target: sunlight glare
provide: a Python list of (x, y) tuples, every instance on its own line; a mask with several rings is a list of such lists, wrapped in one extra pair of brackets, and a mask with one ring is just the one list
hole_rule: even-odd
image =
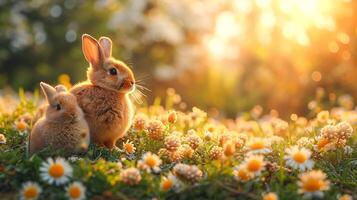
[(238, 24), (235, 18), (235, 15), (231, 12), (225, 11), (218, 16), (216, 21), (215, 32), (217, 36), (223, 38), (223, 39), (227, 39), (231, 38), (236, 37), (239, 35), (240, 35), (241, 31), (238, 26)]

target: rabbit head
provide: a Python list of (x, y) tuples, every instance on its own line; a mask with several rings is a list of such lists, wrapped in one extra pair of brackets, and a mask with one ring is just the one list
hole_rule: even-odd
[(82, 50), (85, 58), (90, 64), (87, 74), (89, 81), (94, 85), (108, 89), (117, 91), (121, 93), (129, 93), (135, 90), (135, 80), (134, 75), (131, 69), (123, 62), (116, 59), (112, 57), (112, 42), (110, 38), (106, 37), (101, 37), (98, 41), (94, 38), (87, 34), (82, 35)]
[(55, 87), (55, 88), (41, 81), (40, 85), (46, 97), (46, 98), (48, 105), (46, 111), (46, 118), (51, 121), (66, 122), (72, 122), (81, 117), (83, 114), (77, 103), (76, 97), (72, 94), (68, 92), (66, 88), (62, 85), (59, 85)]

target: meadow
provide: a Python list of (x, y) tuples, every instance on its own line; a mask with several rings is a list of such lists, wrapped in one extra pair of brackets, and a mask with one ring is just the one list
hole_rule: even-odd
[[(357, 177), (357, 136), (354, 130), (357, 128), (357, 111), (351, 109), (352, 102), (343, 97), (338, 99), (329, 110), (324, 110), (324, 106), (318, 98), (314, 100), (315, 106), (310, 118), (292, 114), (289, 120), (285, 121), (279, 118), (276, 110), (266, 113), (258, 106), (249, 112), (242, 113), (235, 119), (214, 119), (198, 108), (182, 110), (180, 96), (172, 89), (168, 89), (166, 98), (157, 98), (153, 105), (142, 105), (137, 107), (134, 121), (127, 135), (119, 141), (113, 150), (91, 145), (86, 153), (68, 156), (62, 152), (46, 149), (32, 156), (28, 156), (27, 151), (28, 135), (31, 130), (32, 121), (39, 102), (38, 94), (25, 93), (20, 91), (19, 95), (6, 95), (1, 98), (0, 133), (0, 199), (159, 199), (265, 199), (263, 200), (313, 198), (328, 199), (356, 199)], [(53, 169), (43, 170), (44, 166), (50, 167), (55, 164), (64, 170)]]
[[(357, 0), (103, 0), (44, 0), (8, 1), (0, 0), (0, 199), (42, 200), (53, 199), (93, 200), (106, 199), (144, 200), (179, 199), (227, 199), (278, 200), (308, 199), (347, 200), (357, 199), (357, 85)], [(51, 109), (72, 119), (78, 129), (70, 128), (65, 118), (56, 118), (62, 129), (57, 133), (36, 127), (42, 105), (48, 100)], [(51, 146), (32, 155), (30, 132), (48, 132), (52, 141)], [(70, 103), (74, 103), (74, 97), (54, 99), (54, 91), (59, 94), (67, 89), (72, 91), (86, 118), (86, 125), (80, 110), (54, 101), (66, 99)], [(80, 148), (80, 153), (70, 153), (58, 150), (68, 143)], [(87, 79), (95, 86), (91, 94), (78, 90), (77, 86), (89, 87)], [(56, 133), (70, 137), (72, 130), (77, 133), (74, 140), (60, 140)], [(131, 121), (130, 101), (135, 104), (135, 113)], [(114, 148), (110, 149), (94, 145), (98, 143), (111, 147), (120, 136)], [(106, 136), (117, 134), (118, 138), (107, 140)], [(91, 130), (92, 140), (90, 144), (87, 124)], [(97, 123), (98, 118), (106, 123)], [(131, 101), (126, 98), (130, 93)], [(129, 126), (129, 130), (121, 137)]]

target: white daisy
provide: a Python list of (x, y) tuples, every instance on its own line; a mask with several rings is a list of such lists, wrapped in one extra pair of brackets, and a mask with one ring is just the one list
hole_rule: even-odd
[(261, 138), (255, 137), (257, 138), (253, 138), (247, 143), (246, 147), (249, 152), (249, 153), (256, 154), (263, 154), (270, 153), (272, 151), (271, 148), (271, 141), (267, 139), (263, 138)]
[(74, 182), (72, 183), (66, 187), (66, 193), (67, 197), (71, 200), (81, 200), (85, 199), (86, 188), (85, 187), (82, 183), (78, 182)]
[(168, 173), (170, 174), (166, 177), (163, 177), (163, 178), (160, 185), (161, 185), (161, 189), (164, 191), (168, 191), (168, 190), (172, 189), (176, 191), (180, 191), (181, 187), (182, 187), (182, 183), (176, 176), (171, 173)]
[(253, 178), (253, 174), (249, 171), (248, 170), (246, 165), (241, 164), (241, 165), (235, 167), (233, 171), (234, 178), (238, 181), (244, 182), (248, 181)]
[(58, 185), (62, 185), (68, 182), (70, 177), (72, 176), (73, 169), (72, 168), (68, 162), (63, 158), (58, 157), (54, 160), (51, 158), (47, 158), (47, 162), (43, 162), (40, 168), (40, 175), (42, 179), (50, 184), (54, 183), (54, 184)]
[(299, 169), (301, 171), (309, 170), (313, 168), (314, 162), (310, 159), (311, 155), (311, 151), (305, 148), (300, 148), (297, 146), (294, 146), (285, 150), (285, 151), (288, 155), (285, 156), (286, 161), (286, 165), (291, 167), (295, 169)]
[(150, 153), (152, 152), (146, 152), (142, 157), (142, 159), (138, 161), (138, 168), (142, 169), (143, 170), (147, 170), (147, 172), (151, 172), (151, 170), (155, 172), (159, 172), (160, 170), (160, 166), (162, 162), (162, 160), (155, 154)]
[(21, 136), (27, 133), (27, 132), (29, 125), (23, 120), (19, 120), (15, 122), (13, 126), (15, 130), (19, 132), (19, 136), (20, 134)]
[(34, 182), (29, 181), (29, 182), (24, 183), (20, 192), (20, 199), (23, 200), (36, 200), (39, 196), (42, 191), (41, 187), (36, 183)]
[(262, 170), (264, 170), (266, 162), (264, 160), (264, 156), (262, 155), (255, 155), (251, 154), (246, 157), (243, 163), (243, 166), (245, 166), (248, 172), (254, 175), (254, 176), (258, 176), (260, 175)]

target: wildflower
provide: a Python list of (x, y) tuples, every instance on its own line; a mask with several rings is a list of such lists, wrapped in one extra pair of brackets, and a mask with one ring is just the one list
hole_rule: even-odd
[(164, 142), (165, 144), (166, 149), (170, 151), (176, 151), (181, 145), (181, 143), (180, 138), (174, 135), (169, 135), (171, 136), (166, 137)]
[(299, 175), (299, 179), (298, 184), (300, 188), (298, 191), (299, 193), (303, 193), (305, 198), (306, 197), (315, 197), (313, 196), (319, 197), (323, 197), (323, 191), (328, 190), (329, 188), (329, 184), (330, 184), (328, 180), (326, 180), (326, 174), (320, 170), (311, 170), (313, 171), (306, 172)]
[(170, 151), (165, 148), (160, 148), (158, 152), (158, 155), (161, 157), (165, 157), (169, 155)]
[(176, 150), (178, 151), (174, 151), (172, 152), (168, 151), (168, 157), (171, 162), (178, 162), (182, 161), (183, 157), (184, 159), (184, 154), (183, 154), (184, 152), (180, 150)]
[(194, 151), (189, 145), (185, 144), (184, 144), (179, 148), (178, 152), (179, 151), (181, 152), (183, 157), (187, 158), (191, 158), (193, 155)]
[(247, 135), (243, 134), (237, 134), (237, 135), (234, 139), (235, 144), (237, 148), (241, 148), (244, 147), (244, 146), (248, 139)]
[(202, 178), (203, 174), (202, 172), (197, 166), (193, 165), (182, 164), (180, 163), (181, 164), (176, 164), (173, 169), (174, 174), (179, 178), (185, 181), (187, 181), (193, 183), (197, 182)]
[(340, 195), (338, 196), (338, 200), (353, 200), (352, 196), (348, 194), (343, 194), (345, 195)]
[(337, 137), (337, 134), (338, 130), (336, 126), (332, 125), (328, 125), (324, 126), (321, 130), (321, 136), (326, 138), (330, 140), (332, 140)]
[(67, 197), (71, 200), (81, 200), (85, 199), (86, 188), (85, 187), (82, 183), (78, 182), (74, 182), (67, 186), (66, 189), (66, 193)]
[(288, 122), (285, 121), (277, 118), (274, 118), (274, 120), (272, 120), (271, 124), (274, 131), (274, 134), (282, 137), (287, 136), (288, 132), (289, 126)]
[(156, 140), (161, 140), (163, 138), (165, 130), (165, 126), (164, 125), (161, 121), (157, 120), (153, 120), (149, 122), (147, 126), (147, 133), (149, 138)]
[(36, 183), (34, 182), (29, 181), (29, 182), (24, 183), (20, 192), (20, 199), (23, 200), (34, 200), (38, 199), (38, 198), (42, 191), (41, 187)]
[(145, 129), (147, 121), (147, 116), (145, 114), (139, 113), (141, 114), (137, 114), (134, 119), (133, 122), (133, 126), (136, 131), (141, 131)]
[(196, 124), (202, 123), (207, 117), (207, 113), (200, 109), (196, 107), (193, 107), (192, 110), (193, 111), (189, 113), (189, 115), (193, 122)]
[(190, 129), (187, 131), (187, 135), (196, 135), (197, 133), (194, 129)]
[(53, 184), (60, 185), (64, 184), (69, 181), (69, 179), (72, 175), (72, 171), (73, 171), (72, 167), (70, 165), (65, 159), (59, 157), (54, 160), (55, 159), (49, 158), (48, 157), (47, 162), (42, 163), (41, 167), (40, 168), (40, 175), (42, 179), (50, 184), (55, 183)]
[(317, 139), (317, 144), (314, 148), (319, 151), (323, 151), (332, 150), (338, 148), (345, 147), (346, 144), (348, 139), (352, 136), (353, 130), (353, 129), (349, 123), (345, 122), (340, 122), (340, 123), (334, 126), (332, 125), (328, 125), (322, 128), (320, 136)]
[(209, 157), (213, 160), (218, 160), (222, 158), (224, 153), (223, 150), (223, 148), (218, 146), (213, 146), (209, 152)]
[(303, 147), (311, 147), (313, 143), (313, 140), (307, 137), (302, 137), (298, 140), (297, 140), (296, 144), (298, 145), (296, 146)]
[(353, 129), (351, 125), (347, 122), (341, 122), (335, 126), (337, 127), (339, 133), (338, 135), (338, 139), (343, 140), (343, 139), (345, 140), (351, 137), (353, 132)]
[(6, 144), (6, 138), (4, 134), (0, 134), (0, 144)]
[(80, 160), (83, 158), (76, 156), (72, 156), (68, 157), (68, 160), (71, 162), (75, 162)]
[(167, 119), (168, 122), (172, 124), (176, 122), (177, 120), (177, 115), (175, 111), (173, 111), (169, 113)]
[(324, 151), (328, 149), (326, 147), (331, 146), (327, 144), (331, 143), (330, 142), (327, 138), (319, 136), (319, 137), (316, 138), (317, 142), (315, 146), (314, 144), (314, 149), (317, 151)]
[(146, 152), (142, 157), (142, 158), (138, 163), (138, 167), (143, 170), (148, 170), (146, 171), (151, 172), (152, 169), (155, 172), (159, 172), (160, 170), (159, 166), (160, 166), (162, 162), (160, 158), (156, 155), (151, 153), (152, 152)]
[(234, 154), (236, 150), (235, 145), (232, 141), (227, 141), (229, 142), (225, 142), (223, 146), (224, 154), (224, 155), (228, 157), (234, 155)]
[(140, 174), (140, 172), (137, 168), (131, 167), (132, 168), (125, 169), (121, 171), (120, 176), (122, 182), (129, 185), (136, 185), (140, 182), (142, 178)]
[(202, 139), (196, 134), (191, 134), (187, 136), (186, 140), (191, 148), (194, 149), (198, 148), (202, 142)]
[(324, 111), (320, 111), (317, 115), (316, 118), (319, 123), (327, 123), (329, 121), (330, 117), (329, 111), (323, 110)]
[(225, 133), (219, 136), (219, 139), (220, 145), (224, 146), (225, 143), (232, 140), (232, 137), (229, 133), (225, 132)]
[(209, 131), (205, 131), (204, 134), (204, 139), (208, 141), (210, 141), (213, 137), (213, 133)]
[(240, 181), (245, 182), (250, 180), (253, 176), (253, 174), (249, 171), (248, 170), (246, 165), (239, 165), (238, 167), (237, 165), (233, 171), (234, 178), (238, 181)]
[(172, 173), (168, 173), (170, 174), (166, 177), (163, 177), (161, 181), (161, 185), (160, 183), (161, 188), (163, 191), (167, 191), (178, 186), (178, 180)]
[(309, 170), (313, 167), (314, 163), (311, 159), (310, 161), (311, 153), (312, 152), (305, 148), (298, 148), (297, 146), (293, 146), (293, 147), (286, 149), (285, 153), (289, 154), (285, 156), (286, 162), (287, 165), (295, 169), (298, 169), (302, 171)]
[(253, 138), (247, 143), (247, 147), (250, 153), (257, 154), (262, 154), (269, 153), (271, 152), (270, 145), (270, 141), (266, 140), (268, 139), (260, 138)]
[(260, 155), (250, 155), (249, 157), (245, 158), (244, 163), (246, 165), (247, 169), (249, 172), (254, 174), (255, 175), (260, 175), (261, 172), (264, 168), (265, 164), (264, 160), (264, 156)]
[(262, 199), (265, 200), (279, 200), (279, 199), (276, 193), (274, 192), (269, 192), (269, 193), (262, 195)]
[(20, 120), (16, 122), (15, 122), (14, 126), (15, 130), (19, 131), (20, 135), (24, 134), (25, 133), (26, 133), (28, 126), (28, 125), (24, 120)]
[(136, 149), (136, 148), (132, 142), (128, 140), (124, 143), (123, 144), (123, 148), (126, 154), (130, 154), (135, 153)]

